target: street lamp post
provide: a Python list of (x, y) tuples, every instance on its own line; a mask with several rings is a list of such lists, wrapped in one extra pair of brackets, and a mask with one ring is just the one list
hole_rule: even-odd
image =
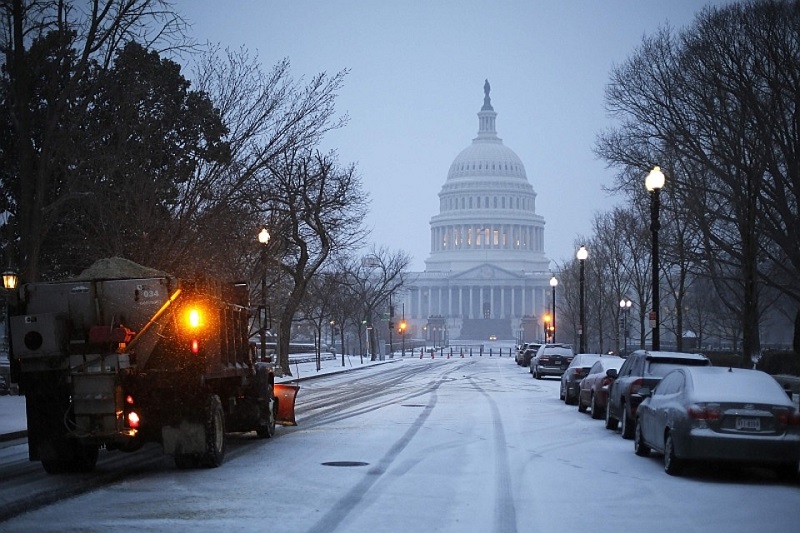
[(261, 309), (259, 309), (260, 331), (261, 357), (261, 361), (266, 361), (266, 310), (267, 300), (266, 269), (267, 247), (270, 237), (269, 231), (264, 227), (258, 234), (258, 240), (261, 245), (262, 272), (261, 289)]
[(556, 288), (558, 284), (557, 278), (553, 275), (550, 280), (550, 285), (552, 289), (552, 332), (551, 336), (552, 338), (552, 342), (555, 343), (556, 337), (555, 338), (556, 330)]
[(622, 298), (619, 303), (620, 307), (623, 317), (623, 335), (624, 341), (623, 348), (623, 352), (627, 357), (628, 334), (628, 330), (627, 319), (630, 309), (632, 305), (632, 301), (626, 298)]
[(585, 303), (585, 261), (588, 257), (588, 252), (585, 246), (581, 246), (576, 255), (576, 256), (580, 263), (580, 323), (579, 327), (580, 343), (580, 353), (586, 353), (586, 326)]
[(659, 214), (660, 202), (660, 191), (663, 187), (665, 183), (665, 176), (661, 171), (659, 166), (655, 166), (650, 172), (646, 178), (645, 183), (646, 189), (651, 193), (651, 221), (650, 228), (652, 235), (652, 255), (651, 259), (652, 267), (652, 299), (653, 305), (650, 317), (652, 332), (652, 350), (656, 351), (660, 350), (659, 282), (659, 265), (658, 232), (660, 228)]

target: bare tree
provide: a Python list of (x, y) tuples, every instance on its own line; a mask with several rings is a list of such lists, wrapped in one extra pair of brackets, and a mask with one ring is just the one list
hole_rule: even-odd
[(376, 326), (379, 320), (378, 313), (381, 306), (388, 306), (389, 296), (403, 287), (405, 275), (410, 261), (410, 256), (403, 251), (391, 252), (383, 247), (373, 247), (369, 253), (355, 261), (350, 263), (348, 273), (352, 295), (358, 304), (361, 317), (361, 324), (369, 326), (368, 332), (370, 336), (371, 358), (376, 359), (377, 333)]
[(272, 237), (270, 244), (275, 263), (285, 277), (286, 283), (282, 301), (278, 302), (279, 314), (278, 357), (283, 371), (289, 375), (288, 353), (292, 320), (300, 308), (311, 280), (333, 255), (345, 250), (359, 247), (365, 235), (362, 224), (366, 211), (367, 199), (354, 166), (340, 167), (333, 153), (327, 154), (301, 149), (294, 149), (279, 156), (269, 165), (270, 175), (269, 187), (261, 191), (263, 202), (269, 212)]
[[(635, 55), (614, 70), (606, 97), (611, 111), (623, 121), (621, 127), (600, 137), (599, 152), (612, 163), (645, 172), (648, 167), (663, 159), (676, 204), (685, 209), (681, 213), (702, 236), (703, 260), (714, 276), (727, 276), (727, 291), (735, 287), (740, 301), (740, 328), (742, 332), (743, 365), (749, 364), (751, 354), (759, 353), (759, 284), (770, 283), (760, 269), (765, 252), (781, 252), (770, 257), (798, 279), (796, 241), (798, 193), (797, 148), (800, 144), (796, 122), (800, 52), (797, 47), (800, 17), (799, 2), (764, 0), (705, 9), (697, 18), (694, 25), (676, 36), (668, 27), (646, 39)], [(635, 173), (630, 171), (619, 174), (621, 180), (629, 180)], [(796, 282), (784, 290), (796, 293)]]

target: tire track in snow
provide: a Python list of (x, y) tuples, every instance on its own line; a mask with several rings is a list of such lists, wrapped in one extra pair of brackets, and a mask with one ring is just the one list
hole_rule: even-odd
[(508, 448), (500, 411), (492, 397), (470, 377), (470, 382), (486, 400), (492, 412), (492, 421), (494, 430), (495, 486), (495, 503), (494, 510), (495, 531), (506, 533), (516, 533), (517, 529), (516, 512), (511, 484), (511, 474), (508, 457)]

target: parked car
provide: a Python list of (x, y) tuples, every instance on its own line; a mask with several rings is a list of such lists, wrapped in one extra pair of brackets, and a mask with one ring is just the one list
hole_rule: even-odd
[(528, 367), (532, 358), (535, 354), (541, 344), (537, 343), (526, 343), (525, 348), (520, 355), (518, 363), (519, 365), (524, 367)]
[(525, 350), (528, 346), (531, 343), (523, 343), (517, 347), (517, 351), (515, 355), (515, 361), (518, 365), (522, 366), (522, 356)]
[(690, 461), (720, 461), (771, 466), (783, 479), (796, 479), (800, 465), (800, 414), (783, 389), (772, 376), (757, 370), (716, 367), (682, 367), (668, 373), (653, 391), (646, 387), (638, 393), (645, 397), (637, 410), (634, 443), (636, 455), (646, 456), (653, 450), (664, 454), (664, 470), (674, 476)]
[(622, 425), (621, 431), (623, 439), (633, 439), (636, 409), (642, 398), (633, 396), (642, 387), (647, 387), (652, 390), (668, 372), (680, 366), (711, 366), (711, 361), (702, 354), (658, 351), (637, 350), (630, 354), (620, 369), (617, 375), (612, 375), (614, 380), (609, 389), (605, 420), (607, 429), (616, 430), (620, 421)]
[(584, 353), (575, 355), (570, 364), (561, 376), (561, 383), (559, 397), (568, 405), (573, 405), (577, 403), (580, 382), (588, 373), (593, 364), (603, 356), (602, 354), (589, 354)]
[(538, 349), (530, 362), (530, 371), (533, 377), (537, 379), (542, 379), (545, 375), (561, 376), (565, 371), (573, 359), (574, 355), (571, 344), (542, 344)]
[(10, 391), (8, 385), (4, 376), (0, 374), (0, 396), (8, 395)]
[(579, 390), (577, 403), (579, 412), (585, 412), (589, 407), (592, 419), (599, 419), (603, 417), (605, 413), (606, 406), (610, 384), (615, 380), (609, 375), (609, 371), (613, 370), (614, 376), (626, 360), (617, 356), (606, 356), (595, 362), (588, 372), (588, 375), (581, 380), (579, 384)]

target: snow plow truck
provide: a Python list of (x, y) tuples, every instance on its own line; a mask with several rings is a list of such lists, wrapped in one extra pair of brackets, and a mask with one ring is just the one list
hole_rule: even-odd
[(31, 283), (20, 286), (9, 309), (11, 377), (26, 399), (29, 459), (41, 462), (47, 473), (94, 470), (100, 449), (134, 452), (150, 441), (161, 443), (165, 453), (172, 455), (178, 468), (217, 467), (224, 461), (226, 432), (254, 432), (262, 439), (273, 436), (277, 424), (294, 425), (295, 384), (275, 384), (274, 364), (257, 354), (249, 333), (254, 318), (246, 284), (224, 284), (205, 279), (180, 280), (119, 258), (98, 261), (77, 278), (68, 281)]

